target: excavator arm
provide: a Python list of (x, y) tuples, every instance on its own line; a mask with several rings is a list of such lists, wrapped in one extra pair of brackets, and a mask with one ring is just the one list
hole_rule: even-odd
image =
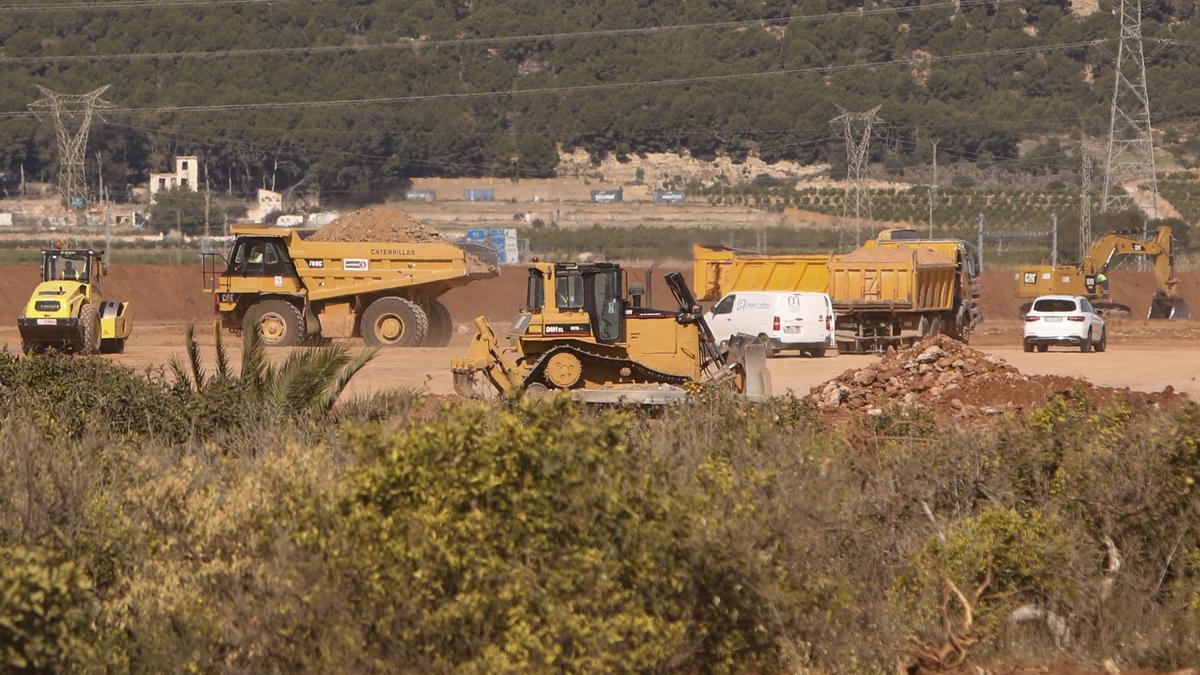
[(1178, 282), (1173, 273), (1173, 234), (1170, 227), (1160, 225), (1152, 239), (1146, 240), (1134, 233), (1122, 232), (1107, 233), (1096, 240), (1081, 265), (1082, 271), (1089, 274), (1105, 273), (1117, 256), (1149, 256), (1153, 261), (1156, 284), (1156, 289), (1147, 318), (1190, 318), (1190, 310), (1177, 291)]

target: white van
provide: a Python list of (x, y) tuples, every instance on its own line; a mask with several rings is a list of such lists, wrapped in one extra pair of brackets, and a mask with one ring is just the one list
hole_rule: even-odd
[(748, 291), (731, 293), (720, 300), (705, 316), (718, 344), (727, 343), (737, 337), (756, 339), (766, 342), (771, 355), (781, 350), (794, 349), (814, 357), (824, 356), (826, 349), (835, 346), (834, 331), (835, 319), (829, 295), (817, 292), (778, 291), (774, 292)]

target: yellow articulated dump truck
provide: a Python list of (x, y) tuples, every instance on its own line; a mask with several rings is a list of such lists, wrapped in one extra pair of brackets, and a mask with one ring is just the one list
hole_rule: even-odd
[(105, 300), (102, 291), (102, 278), (106, 271), (102, 251), (50, 249), (43, 251), (42, 280), (34, 290), (18, 322), (23, 351), (28, 354), (51, 348), (82, 354), (122, 352), (132, 329), (132, 316), (128, 302)]
[(858, 353), (905, 345), (932, 334), (945, 334), (965, 342), (981, 317), (978, 306), (977, 262), (965, 243), (955, 239), (937, 240), (920, 239), (915, 230), (891, 229), (866, 242), (862, 248), (845, 255), (809, 254), (754, 255), (696, 245), (694, 249), (694, 283), (702, 292), (701, 300), (717, 300), (737, 291), (809, 291), (829, 293), (837, 318), (834, 335), (840, 352)]
[(236, 331), (249, 324), (256, 326), (268, 346), (287, 346), (327, 338), (361, 337), (368, 345), (384, 347), (446, 346), (453, 334), (452, 316), (438, 298), (449, 289), (499, 275), (497, 265), (448, 242), (354, 242), (310, 241), (297, 229), (237, 226), (229, 258), (216, 254), (204, 254), (205, 289), (214, 293), (217, 311), (225, 328)]

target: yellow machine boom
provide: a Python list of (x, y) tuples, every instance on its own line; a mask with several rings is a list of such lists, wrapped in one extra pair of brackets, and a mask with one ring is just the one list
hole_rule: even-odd
[[(1041, 295), (1056, 294), (1082, 295), (1089, 298), (1097, 307), (1111, 311), (1131, 312), (1129, 307), (1112, 301), (1107, 285), (1097, 282), (1101, 275), (1107, 275), (1110, 266), (1119, 258), (1129, 256), (1146, 256), (1152, 258), (1156, 288), (1147, 317), (1151, 319), (1190, 318), (1190, 309), (1178, 292), (1178, 282), (1173, 273), (1174, 244), (1173, 233), (1169, 226), (1159, 226), (1150, 240), (1142, 237), (1140, 232), (1115, 231), (1107, 233), (1096, 239), (1081, 262), (1076, 265), (1028, 265), (1018, 268), (1014, 276), (1017, 297), (1033, 299)], [(1027, 307), (1022, 307), (1022, 313), (1027, 312)]]

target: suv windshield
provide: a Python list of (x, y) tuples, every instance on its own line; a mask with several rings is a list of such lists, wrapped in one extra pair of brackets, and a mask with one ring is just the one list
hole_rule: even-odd
[(62, 280), (88, 282), (89, 278), (89, 257), (86, 252), (63, 251), (45, 255), (44, 281), (57, 281)]
[(1077, 309), (1075, 300), (1067, 299), (1038, 299), (1033, 306), (1033, 311), (1044, 312), (1073, 312)]

